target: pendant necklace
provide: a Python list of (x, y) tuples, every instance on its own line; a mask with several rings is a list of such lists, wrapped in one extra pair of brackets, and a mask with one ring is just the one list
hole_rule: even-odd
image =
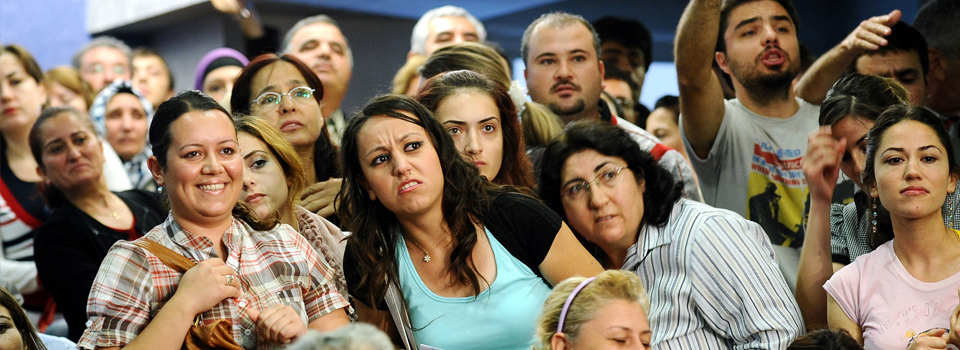
[[(116, 220), (114, 221), (120, 221), (121, 219), (120, 215), (117, 210), (113, 210), (110, 215)], [(109, 211), (109, 205), (106, 198), (104, 198), (103, 203), (104, 201), (104, 205), (108, 208)]]
[(428, 251), (424, 249), (424, 248), (414, 241), (411, 240), (412, 243), (424, 252), (424, 255), (423, 260), (425, 263), (429, 263), (431, 260), (432, 259)]

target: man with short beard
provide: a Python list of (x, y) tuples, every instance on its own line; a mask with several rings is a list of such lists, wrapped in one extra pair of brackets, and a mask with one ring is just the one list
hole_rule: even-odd
[[(705, 202), (717, 207), (731, 210), (761, 224), (775, 247), (789, 284), (795, 283), (798, 249), (801, 245), (803, 238), (802, 214), (808, 190), (800, 165), (807, 148), (807, 134), (818, 127), (818, 107), (795, 97), (791, 83), (801, 67), (797, 32), (799, 25), (795, 10), (788, 0), (718, 0), (691, 0), (684, 12), (677, 32), (675, 52), (680, 94), (682, 138), (695, 171), (699, 174)], [(724, 100), (719, 80), (710, 67), (714, 58), (723, 71), (731, 75), (737, 99)]]
[[(605, 68), (600, 56), (599, 38), (592, 25), (580, 16), (561, 12), (555, 12), (542, 15), (527, 27), (521, 40), (521, 54), (526, 65), (525, 75), (530, 97), (535, 102), (545, 105), (558, 115), (563, 124), (578, 120), (597, 120), (610, 123), (627, 131), (643, 150), (648, 152), (682, 184), (684, 197), (702, 202), (702, 196), (693, 171), (680, 153), (667, 146), (647, 131), (611, 113), (615, 106), (608, 106), (601, 98)], [(536, 165), (539, 153), (533, 152), (532, 157)]]

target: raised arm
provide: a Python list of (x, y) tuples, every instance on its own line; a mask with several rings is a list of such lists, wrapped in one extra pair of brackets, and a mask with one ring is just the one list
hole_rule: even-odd
[(797, 96), (813, 104), (820, 104), (824, 101), (826, 94), (835, 82), (840, 79), (848, 67), (864, 52), (876, 50), (888, 43), (883, 37), (889, 35), (892, 26), (898, 22), (903, 14), (898, 10), (894, 10), (888, 14), (873, 17), (860, 23), (844, 40), (820, 57), (805, 73), (797, 83), (794, 89)]
[(679, 88), (683, 131), (698, 157), (702, 159), (707, 157), (719, 130), (724, 114), (723, 94), (719, 80), (712, 70), (712, 63), (715, 58), (716, 41), (719, 33), (720, 12), (721, 0), (691, 0), (681, 18), (675, 42), (675, 58)]
[(810, 209), (805, 241), (801, 251), (797, 283), (795, 295), (808, 330), (820, 329), (827, 324), (827, 308), (826, 293), (822, 286), (833, 274), (831, 254), (831, 238), (830, 215), (832, 197), (839, 173), (839, 168), (846, 144), (845, 139), (838, 142), (833, 139), (829, 125), (812, 132), (808, 138), (808, 150), (802, 161), (802, 168), (810, 190)]

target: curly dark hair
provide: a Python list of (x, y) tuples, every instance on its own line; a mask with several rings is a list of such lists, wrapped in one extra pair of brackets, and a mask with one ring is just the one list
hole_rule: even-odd
[[(636, 182), (646, 182), (646, 190), (643, 195), (644, 210), (641, 220), (641, 226), (647, 224), (660, 226), (666, 222), (675, 203), (680, 199), (682, 192), (682, 185), (647, 152), (641, 150), (639, 146), (626, 131), (609, 123), (598, 121), (578, 121), (568, 125), (558, 137), (548, 145), (541, 158), (538, 192), (543, 201), (566, 221), (566, 216), (561, 200), (562, 181), (561, 176), (564, 164), (571, 156), (585, 150), (593, 150), (604, 155), (623, 159), (634, 174)], [(587, 246), (592, 252), (596, 252), (595, 247)], [(585, 241), (581, 235), (576, 233), (583, 243)]]
[(18, 301), (10, 291), (0, 285), (0, 306), (6, 308), (10, 315), (10, 318), (15, 330), (19, 332), (25, 349), (38, 350), (46, 350), (47, 348), (39, 337), (37, 332)]
[[(946, 152), (946, 159), (951, 176), (960, 176), (960, 167), (957, 163), (949, 135), (943, 123), (935, 113), (923, 107), (904, 105), (895, 105), (890, 107), (879, 116), (876, 122), (867, 134), (867, 154), (866, 163), (861, 174), (863, 183), (869, 187), (876, 187), (875, 162), (883, 136), (890, 128), (904, 121), (918, 121), (933, 130), (939, 142)], [(871, 204), (876, 204), (876, 230), (871, 233), (868, 238), (868, 242), (873, 250), (895, 237), (889, 212), (885, 210), (878, 198), (871, 198)]]
[(502, 128), (503, 144), (502, 163), (499, 171), (492, 181), (501, 184), (531, 188), (535, 187), (532, 164), (525, 152), (526, 148), (523, 138), (523, 133), (517, 113), (516, 108), (506, 90), (503, 86), (482, 74), (467, 70), (458, 70), (439, 74), (425, 81), (415, 99), (431, 111), (435, 112), (443, 100), (455, 94), (471, 90), (479, 91), (490, 96), (494, 101), (500, 113), (500, 120)]
[(472, 262), (470, 257), (477, 242), (477, 234), (474, 224), (481, 224), (492, 200), (500, 194), (515, 191), (507, 187), (502, 187), (483, 179), (475, 166), (460, 155), (450, 135), (425, 107), (410, 97), (390, 94), (375, 97), (351, 119), (343, 136), (340, 161), (344, 174), (344, 181), (337, 198), (339, 204), (338, 213), (346, 228), (353, 232), (346, 249), (356, 260), (355, 270), (361, 283), (349, 287), (355, 299), (374, 307), (385, 295), (388, 286), (393, 285), (399, 287), (398, 264), (395, 248), (399, 243), (398, 220), (395, 214), (389, 210), (379, 201), (370, 199), (364, 185), (365, 178), (359, 157), (359, 134), (364, 125), (374, 117), (386, 117), (399, 119), (424, 128), (438, 155), (443, 175), (444, 183), (441, 202), (443, 217), (451, 232), (454, 247), (450, 256), (451, 272), (457, 282), (473, 287), (475, 294), (480, 292), (479, 274)]
[[(260, 70), (280, 61), (292, 64), (300, 73), (309, 87), (315, 90), (313, 95), (319, 105), (322, 101), (324, 90), (322, 83), (313, 71), (305, 64), (293, 55), (285, 54), (281, 56), (271, 53), (265, 53), (253, 59), (240, 73), (236, 79), (232, 90), (230, 102), (231, 110), (235, 115), (252, 115), (250, 108), (253, 90), (252, 81)], [(341, 178), (341, 171), (338, 166), (337, 157), (338, 150), (332, 141), (326, 127), (321, 127), (320, 134), (314, 145), (315, 152), (313, 157), (315, 174), (318, 181), (323, 181), (333, 178)]]

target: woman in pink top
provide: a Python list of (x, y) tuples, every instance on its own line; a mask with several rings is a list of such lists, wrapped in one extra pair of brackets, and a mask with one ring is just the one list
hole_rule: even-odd
[(953, 149), (943, 124), (935, 114), (923, 108), (897, 104), (882, 113), (868, 134), (867, 158), (862, 177), (872, 201), (871, 210), (875, 211), (874, 232), (870, 238), (874, 251), (861, 257), (836, 273), (824, 286), (828, 294), (828, 321), (831, 328), (844, 328), (867, 349), (947, 349), (949, 344), (960, 345), (957, 322), (958, 288), (960, 284), (960, 233), (946, 226), (943, 221), (942, 208), (946, 195), (954, 190), (960, 171), (953, 157)]

